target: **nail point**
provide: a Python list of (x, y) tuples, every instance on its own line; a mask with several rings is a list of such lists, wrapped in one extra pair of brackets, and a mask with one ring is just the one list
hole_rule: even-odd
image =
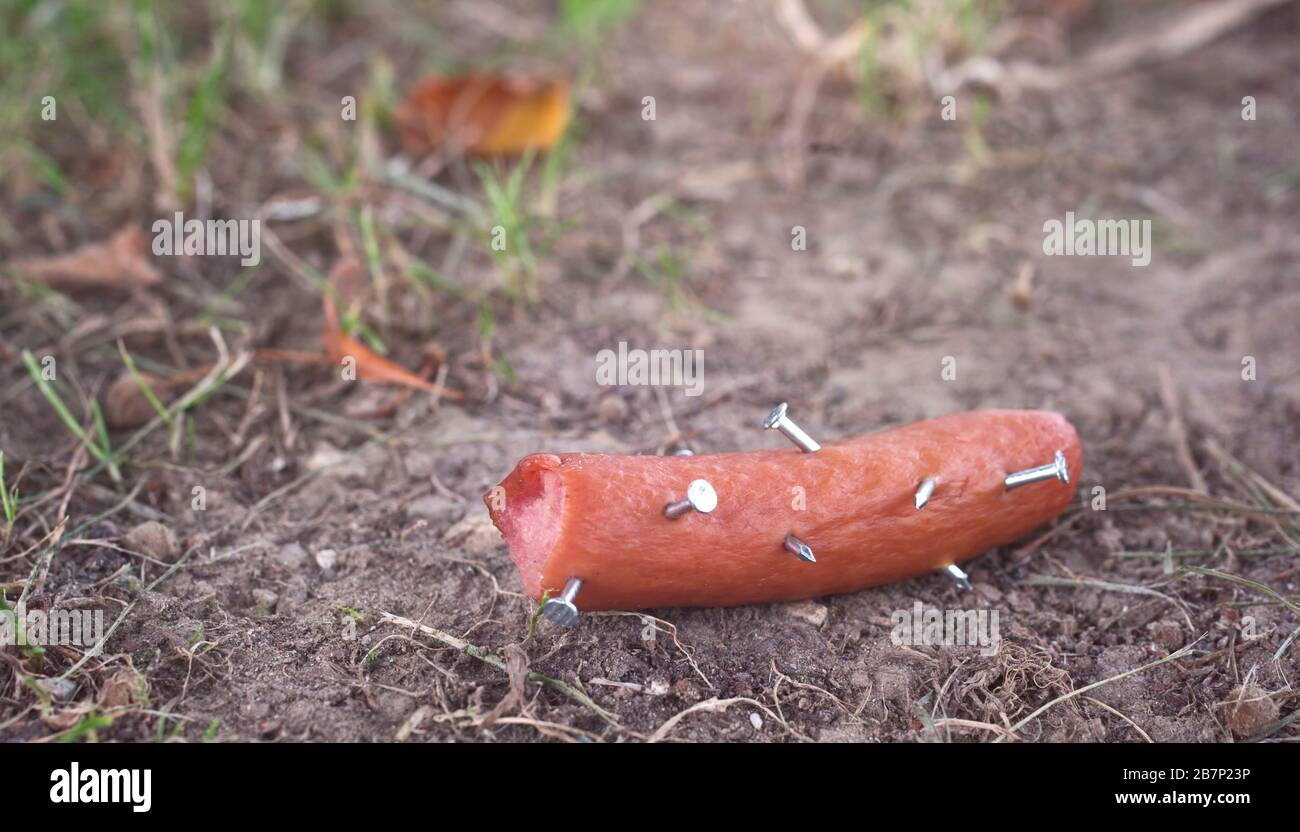
[(915, 494), (915, 508), (919, 511), (927, 504), (935, 489), (937, 482), (935, 478), (927, 478), (919, 486)]
[(972, 585), (969, 580), (967, 573), (958, 566), (954, 564), (949, 564), (944, 571), (957, 585), (961, 589), (965, 591), (972, 591)]
[(788, 534), (784, 541), (784, 548), (804, 561), (811, 563), (816, 563), (816, 559), (810, 546), (792, 534)]

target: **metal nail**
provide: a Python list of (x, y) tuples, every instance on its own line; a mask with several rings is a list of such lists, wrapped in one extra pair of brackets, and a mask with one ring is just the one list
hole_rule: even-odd
[(550, 621), (561, 626), (570, 626), (577, 618), (580, 612), (573, 601), (583, 584), (583, 579), (570, 576), (560, 596), (548, 599), (543, 606), (543, 615)]
[(663, 512), (668, 519), (676, 519), (692, 509), (705, 514), (711, 513), (716, 507), (718, 502), (716, 492), (707, 480), (697, 479), (689, 483), (685, 499), (667, 504)]
[(958, 566), (953, 564), (945, 567), (944, 571), (956, 584), (961, 589), (969, 592), (972, 588), (967, 573)]
[(1067, 461), (1062, 451), (1058, 450), (1055, 454), (1053, 463), (1012, 473), (1004, 479), (1005, 489), (1009, 491), (1024, 485), (1040, 481), (1052, 479), (1059, 479), (1062, 483), (1069, 484), (1069, 473)]
[(783, 402), (774, 408), (763, 423), (765, 429), (776, 428), (805, 453), (811, 453), (820, 450), (821, 446), (797, 425), (789, 419), (787, 413), (789, 403)]
[(811, 563), (817, 563), (812, 548), (793, 534), (788, 534), (784, 540), (784, 548), (804, 561)]
[(927, 504), (935, 489), (938, 481), (934, 478), (927, 478), (920, 484), (915, 493), (915, 508), (919, 511)]

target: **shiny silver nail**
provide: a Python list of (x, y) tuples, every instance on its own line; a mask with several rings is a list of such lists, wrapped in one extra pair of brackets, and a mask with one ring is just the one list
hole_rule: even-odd
[(926, 478), (916, 490), (914, 500), (916, 510), (920, 510), (927, 504), (935, 489), (938, 481), (934, 478)]
[(543, 606), (543, 615), (550, 621), (561, 626), (570, 626), (577, 618), (580, 612), (574, 603), (574, 599), (583, 585), (583, 579), (570, 576), (561, 595), (557, 597), (548, 599)]
[(788, 403), (783, 402), (774, 408), (763, 423), (765, 429), (776, 428), (805, 453), (811, 453), (820, 450), (820, 445), (787, 417)]
[(958, 566), (954, 564), (946, 566), (944, 571), (956, 584), (961, 590), (970, 591), (972, 587), (967, 574)]
[(718, 502), (716, 492), (707, 480), (697, 479), (688, 484), (686, 497), (682, 500), (670, 503), (664, 507), (664, 515), (670, 519), (675, 519), (692, 510), (707, 514), (712, 512), (716, 507)]
[(785, 539), (783, 544), (785, 549), (803, 560), (810, 563), (817, 563), (812, 548), (793, 534), (788, 534)]
[(1062, 483), (1069, 484), (1069, 473), (1067, 461), (1062, 451), (1058, 450), (1055, 454), (1053, 463), (1009, 474), (1004, 481), (1005, 489), (1009, 491), (1021, 486), (1040, 481), (1052, 479), (1059, 479)]

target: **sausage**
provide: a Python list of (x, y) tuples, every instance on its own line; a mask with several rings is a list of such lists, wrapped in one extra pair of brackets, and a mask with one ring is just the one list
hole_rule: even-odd
[[(690, 606), (721, 606), (802, 599), (854, 591), (942, 569), (1017, 539), (1057, 516), (1072, 501), (1074, 483), (1051, 479), (1008, 490), (1006, 475), (1050, 462), (1060, 450), (1071, 472), (1082, 471), (1082, 450), (1075, 429), (1061, 414), (1044, 411), (978, 411), (954, 414), (825, 445), (812, 454), (794, 448), (692, 456), (636, 456), (578, 453), (529, 455), (485, 498), (492, 520), (505, 537), (527, 593), (534, 598), (558, 594), (571, 576), (582, 580), (579, 602), (584, 610)], [(665, 517), (665, 505), (680, 500), (693, 480), (708, 480), (718, 497), (712, 513), (688, 511), (675, 520)], [(815, 552), (815, 563), (796, 558), (782, 543), (792, 533)], [(918, 487), (929, 478), (936, 482), (923, 508), (916, 508)]]

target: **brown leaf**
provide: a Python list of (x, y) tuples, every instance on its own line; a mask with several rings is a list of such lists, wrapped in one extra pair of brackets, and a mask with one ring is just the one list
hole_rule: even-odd
[(168, 386), (162, 378), (146, 373), (139, 373), (139, 380), (128, 371), (121, 374), (109, 387), (103, 395), (103, 407), (105, 419), (109, 427), (115, 429), (127, 429), (141, 427), (147, 423), (157, 414), (141, 386), (140, 382), (146, 384), (160, 402), (166, 403), (169, 395)]
[(129, 289), (158, 286), (162, 280), (161, 274), (149, 260), (149, 246), (145, 234), (134, 226), (126, 226), (105, 242), (84, 245), (69, 254), (47, 257), (37, 257), (11, 261), (9, 269), (15, 276), (56, 286), (75, 288)]
[(410, 91), (395, 114), (402, 141), (408, 152), (419, 154), (443, 148), (478, 156), (519, 155), (530, 149), (545, 151), (554, 146), (564, 133), (570, 118), (568, 81), (541, 81), (505, 78), (483, 75), (428, 78)]
[(103, 687), (100, 694), (100, 706), (105, 709), (122, 708), (138, 704), (147, 688), (147, 683), (143, 675), (130, 668), (123, 668), (111, 677)]

